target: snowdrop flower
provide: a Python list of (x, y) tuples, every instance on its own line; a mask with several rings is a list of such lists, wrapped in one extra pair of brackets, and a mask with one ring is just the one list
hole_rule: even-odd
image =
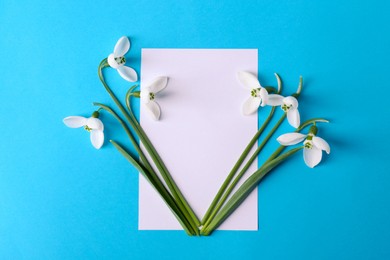
[(114, 48), (114, 52), (109, 55), (107, 59), (108, 64), (113, 68), (117, 70), (121, 77), (128, 81), (133, 82), (137, 81), (137, 74), (135, 70), (134, 69), (123, 65), (127, 62), (124, 56), (128, 51), (130, 48), (130, 43), (129, 39), (125, 36), (122, 36), (117, 42)]
[(86, 131), (90, 132), (90, 139), (92, 144), (96, 149), (100, 149), (104, 142), (104, 133), (103, 135), (104, 126), (101, 120), (97, 118), (99, 114), (96, 110), (92, 115), (91, 117), (87, 118), (80, 116), (70, 116), (63, 119), (64, 124), (69, 127), (72, 128), (78, 128), (83, 127)]
[(276, 106), (281, 106), (282, 110), (287, 113), (287, 118), (290, 125), (296, 128), (300, 127), (300, 115), (298, 109), (298, 100), (294, 97), (292, 96), (284, 97), (280, 95), (276, 94), (272, 94), (268, 96), (268, 100), (267, 105)]
[(250, 94), (251, 96), (244, 102), (243, 106), (242, 111), (244, 115), (249, 115), (257, 111), (260, 106), (264, 107), (267, 104), (268, 100), (268, 93), (266, 89), (261, 86), (258, 79), (252, 74), (248, 72), (243, 71), (239, 71), (241, 72), (238, 72), (237, 77), (240, 82), (245, 88), (251, 90)]
[(155, 100), (155, 95), (167, 87), (168, 77), (166, 77), (160, 76), (162, 77), (157, 77), (153, 82), (145, 87), (142, 88), (140, 96), (142, 102), (145, 106), (148, 113), (154, 120), (159, 120), (161, 112), (160, 106), (158, 104)]
[(280, 144), (286, 146), (293, 145), (301, 142), (305, 139), (303, 143), (304, 147), (303, 155), (306, 165), (312, 168), (319, 164), (322, 158), (322, 151), (325, 151), (328, 155), (330, 152), (330, 147), (328, 143), (323, 139), (315, 135), (317, 130), (315, 126), (312, 127), (308, 135), (306, 135), (299, 133), (289, 133), (281, 135), (277, 139)]

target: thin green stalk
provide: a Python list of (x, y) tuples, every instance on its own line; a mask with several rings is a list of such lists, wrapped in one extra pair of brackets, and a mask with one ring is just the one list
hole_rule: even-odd
[[(106, 90), (109, 94), (117, 106), (121, 111), (124, 116), (128, 119), (128, 114), (119, 100), (105, 81), (104, 78), (102, 71), (103, 68), (108, 66), (107, 59), (103, 59), (98, 68), (98, 72), (99, 78)], [(136, 141), (135, 144), (129, 134), (130, 133), (131, 133), (127, 126), (123, 121), (117, 114), (116, 116), (119, 121), (120, 119), (120, 121), (122, 125), (126, 125), (127, 131), (126, 131), (128, 134), (132, 143), (137, 150), (137, 152), (140, 151), (139, 147)], [(145, 165), (145, 166), (148, 170), (149, 171), (153, 171), (152, 167), (146, 158), (146, 157), (142, 158), (141, 159)], [(141, 153), (140, 156), (142, 156)]]
[[(276, 107), (272, 107), (269, 115), (266, 120), (261, 127), (257, 132), (245, 149), (223, 183), (219, 190), (208, 209), (203, 218), (201, 223), (204, 227), (204, 225), (209, 222), (210, 216), (215, 210), (215, 207), (220, 200), (226, 189), (230, 183), (245, 159), (248, 155), (253, 146), (257, 141), (260, 136), (271, 120), (274, 114)], [(278, 74), (274, 73), (275, 77), (276, 77), (278, 86), (277, 90), (272, 87), (265, 87), (267, 92), (280, 94), (282, 90), (282, 83), (281, 79)]]
[(302, 130), (306, 127), (312, 124), (319, 123), (329, 123), (329, 120), (328, 120), (321, 118), (312, 118), (314, 119), (310, 119), (306, 121), (302, 124), (300, 126), (296, 131), (296, 132), (300, 132)]
[(133, 93), (133, 90), (139, 85), (135, 85), (131, 87), (130, 87), (126, 94), (125, 99), (127, 108), (129, 112), (129, 114), (131, 118), (134, 122), (138, 122), (135, 117), (133, 111), (132, 113), (131, 102), (131, 97)]
[(288, 158), (304, 147), (299, 147), (293, 149), (265, 164), (247, 179), (233, 195), (230, 199), (213, 220), (207, 228), (201, 231), (201, 235), (208, 235), (220, 225), (240, 204), (246, 199), (256, 186), (260, 183), (264, 176), (281, 163)]
[[(169, 189), (172, 193), (179, 207), (197, 234), (199, 233), (198, 225), (196, 222), (197, 218), (194, 219), (192, 215), (189, 213), (188, 208), (190, 208), (188, 204), (184, 199), (177, 186), (173, 181), (173, 180), (169, 173), (166, 169), (165, 165), (162, 164), (162, 160), (157, 160), (156, 155), (157, 153), (144, 132), (136, 120), (134, 121), (115, 95), (105, 81), (103, 76), (102, 69), (109, 66), (107, 62), (107, 59), (103, 59), (98, 68), (98, 74), (101, 81), (106, 90), (123, 114), (135, 131), (143, 144), (145, 148), (151, 156), (155, 164), (159, 170), (167, 185)], [(144, 162), (148, 170), (154, 172), (150, 164), (146, 159)], [(154, 173), (156, 179), (158, 176)], [(192, 210), (190, 212), (194, 212)]]
[(167, 168), (159, 155), (148, 137), (141, 126), (135, 118), (134, 114), (131, 107), (131, 103), (129, 91), (126, 96), (126, 103), (129, 113), (130, 117), (133, 121), (134, 126), (135, 130), (139, 133), (139, 137), (150, 155), (155, 162), (157, 161), (156, 165), (158, 169), (162, 175), (168, 186), (174, 195), (179, 201), (186, 209), (191, 219), (195, 222), (196, 226), (200, 226), (200, 222), (196, 215), (184, 197), (171, 176)]
[(190, 230), (191, 226), (184, 217), (180, 214), (181, 212), (178, 208), (174, 200), (171, 196), (169, 192), (165, 189), (165, 186), (162, 190), (157, 186), (155, 185), (154, 180), (150, 178), (149, 173), (140, 165), (137, 162), (123, 147), (111, 139), (110, 141), (119, 152), (137, 169), (154, 188), (159, 194), (163, 199), (163, 200), (180, 223), (187, 234), (191, 236), (195, 234), (194, 230)]
[[(132, 144), (141, 158), (141, 160), (142, 162), (147, 161), (146, 157), (143, 152), (139, 147), (137, 142), (132, 134), (130, 130), (123, 120), (121, 119), (117, 113), (108, 106), (105, 105), (97, 102), (94, 102), (93, 105), (98, 106), (102, 109), (110, 113), (121, 125), (125, 131), (129, 138)], [(147, 169), (149, 172), (152, 168), (150, 166), (144, 165)]]
[[(284, 120), (286, 116), (285, 113), (282, 117), (263, 141), (261, 145), (260, 145), (252, 156), (244, 167), (236, 177), (227, 190), (223, 195), (222, 199), (220, 199), (217, 205), (213, 210), (211, 214), (208, 218), (206, 222), (202, 222), (204, 223), (202, 230), (207, 230), (208, 226), (212, 221), (214, 217), (218, 212), (221, 208), (234, 188), (256, 158), (268, 141)], [(302, 89), (303, 81), (302, 77), (300, 77), (299, 83), (297, 91), (292, 95), (298, 98), (300, 94)], [(274, 73), (278, 83), (278, 94), (280, 94), (282, 87), (282, 81), (278, 74)]]
[(168, 170), (157, 152), (141, 126), (137, 122), (136, 126), (141, 134), (140, 137), (145, 147), (147, 147), (150, 149), (148, 151), (152, 158), (152, 159), (157, 161), (156, 165), (171, 191), (174, 196), (183, 207), (187, 210), (184, 212), (189, 214), (189, 218), (193, 221), (196, 227), (200, 226), (200, 221), (186, 200), (178, 187), (169, 173)]
[[(270, 138), (286, 117), (286, 113), (283, 116), (274, 127), (262, 143), (257, 149), (253, 156), (249, 160), (248, 162), (241, 171), (229, 187), (224, 196), (217, 206), (214, 210), (212, 216), (221, 216), (218, 211), (223, 205), (226, 200), (240, 179), (245, 173), (250, 166), (257, 157), (260, 152), (266, 144)], [(205, 223), (206, 224), (202, 227), (201, 234), (208, 234), (209, 230), (213, 230), (215, 227), (210, 229), (210, 225), (214, 225), (211, 223), (215, 223), (215, 218), (214, 221), (212, 217)], [(300, 94), (302, 89), (303, 81), (302, 77), (300, 77), (298, 88), (295, 94), (292, 95), (298, 98)], [(278, 74), (274, 73), (278, 83), (278, 93), (280, 93), (282, 85), (282, 81)], [(270, 162), (268, 161), (259, 169), (263, 169), (266, 165)], [(240, 190), (244, 185), (248, 181), (245, 181), (243, 185), (238, 189)], [(276, 154), (280, 154), (279, 148)], [(249, 180), (255, 174), (251, 174), (253, 175), (247, 179)], [(228, 202), (222, 210), (228, 205)], [(233, 208), (230, 214), (236, 208)], [(235, 196), (233, 195), (229, 201)], [(246, 197), (241, 199), (243, 200), (247, 197)], [(222, 219), (220, 223), (225, 219)]]
[(271, 130), (253, 154), (240, 172), (229, 186), (225, 192), (215, 208), (213, 210), (210, 216), (206, 222), (203, 226), (202, 229), (206, 229), (207, 227), (221, 208), (237, 184), (247, 171), (269, 140), (273, 135), (282, 123), (286, 117), (286, 113), (285, 112), (276, 124)]
[(207, 223), (210, 218), (210, 216), (214, 211), (215, 207), (219, 201), (226, 190), (226, 189), (232, 180), (245, 159), (248, 155), (250, 151), (264, 130), (268, 125), (274, 115), (275, 107), (272, 107), (272, 108), (269, 115), (266, 120), (261, 127), (256, 133), (248, 144), (239, 158), (223, 183), (215, 197), (209, 207), (202, 220), (202, 224), (203, 226)]
[[(186, 222), (186, 219), (182, 213), (178, 208), (171, 195), (166, 189), (159, 178), (155, 178), (158, 176), (152, 171), (146, 169), (148, 177), (147, 179), (150, 180), (154, 188), (159, 191), (159, 193), (164, 199), (166, 203), (172, 200), (175, 205), (169, 206), (172, 208), (177, 208), (178, 213), (175, 214), (175, 216), (181, 215), (179, 222), (182, 224)], [(141, 158), (141, 161), (147, 161), (147, 160), (143, 152), (139, 147), (135, 139), (131, 133), (128, 127), (125, 123), (110, 107), (100, 103), (94, 103), (94, 105), (98, 106), (102, 109), (107, 111), (117, 119), (124, 129), (130, 140), (132, 144)], [(190, 228), (188, 226), (183, 227), (186, 231)], [(194, 234), (198, 233), (192, 228)], [(189, 223), (185, 224), (189, 226)], [(125, 156), (128, 160), (130, 159)], [(137, 169), (139, 167), (135, 166)], [(114, 147), (118, 148), (117, 146)]]

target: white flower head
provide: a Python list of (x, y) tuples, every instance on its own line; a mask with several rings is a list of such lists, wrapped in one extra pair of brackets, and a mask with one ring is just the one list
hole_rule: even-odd
[(152, 119), (157, 120), (155, 121), (159, 120), (161, 114), (161, 110), (159, 104), (155, 101), (156, 95), (156, 94), (160, 92), (164, 89), (166, 88), (168, 81), (168, 77), (160, 76), (153, 80), (150, 84), (145, 87), (143, 87), (140, 94), (142, 103), (145, 105), (146, 110)]
[(248, 115), (252, 114), (256, 112), (260, 106), (264, 107), (267, 104), (268, 100), (268, 93), (266, 89), (261, 86), (259, 81), (256, 76), (248, 72), (242, 71), (241, 71), (237, 73), (237, 77), (240, 82), (246, 89), (250, 90), (250, 94), (251, 96), (245, 101), (243, 105), (242, 112), (244, 115)]
[(277, 141), (282, 145), (286, 146), (293, 145), (299, 143), (303, 141), (304, 148), (303, 155), (306, 165), (312, 168), (319, 164), (322, 158), (322, 151), (325, 151), (328, 155), (330, 152), (330, 147), (328, 143), (323, 139), (314, 135), (312, 132), (307, 135), (299, 133), (288, 133), (282, 135), (277, 138)]
[(136, 71), (132, 68), (127, 66), (125, 66), (126, 60), (124, 56), (128, 51), (130, 48), (130, 43), (129, 39), (125, 36), (122, 36), (117, 42), (114, 48), (114, 52), (109, 55), (107, 59), (108, 64), (113, 68), (117, 70), (121, 77), (130, 82), (134, 82), (138, 79)]
[(102, 146), (104, 142), (104, 133), (103, 135), (104, 126), (101, 120), (94, 116), (95, 112), (92, 117), (87, 118), (80, 116), (70, 116), (63, 119), (64, 124), (69, 127), (72, 128), (78, 128), (83, 127), (86, 131), (90, 132), (90, 139), (92, 144), (96, 149), (100, 149)]
[(296, 128), (300, 127), (300, 115), (298, 109), (298, 100), (294, 97), (292, 96), (284, 97), (280, 95), (276, 94), (272, 94), (268, 96), (268, 100), (267, 105), (276, 106), (281, 106), (282, 110), (287, 113), (287, 118), (290, 125)]

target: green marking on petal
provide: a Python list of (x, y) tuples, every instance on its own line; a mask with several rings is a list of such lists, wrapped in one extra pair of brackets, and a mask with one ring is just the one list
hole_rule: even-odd
[(93, 129), (91, 128), (87, 125), (85, 125), (84, 128), (84, 129), (89, 132)]
[[(312, 149), (313, 145), (311, 140), (308, 140), (309, 139), (309, 135), (307, 140), (306, 141), (305, 139), (304, 146), (304, 147), (308, 149)], [(312, 136), (311, 137), (312, 139)]]
[(283, 104), (281, 107), (284, 112), (286, 112), (293, 106), (291, 105)]
[(254, 97), (259, 97), (260, 93), (260, 88), (256, 88), (258, 89), (252, 89), (251, 92), (251, 96)]
[(118, 65), (122, 65), (126, 63), (126, 61), (125, 57), (121, 56), (123, 57), (116, 57), (114, 58)]

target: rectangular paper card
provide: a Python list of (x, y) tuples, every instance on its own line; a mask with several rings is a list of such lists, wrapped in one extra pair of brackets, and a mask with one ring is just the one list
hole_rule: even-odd
[[(156, 95), (155, 100), (161, 108), (161, 117), (159, 121), (154, 121), (147, 113), (145, 106), (141, 103), (140, 116), (141, 124), (165, 163), (173, 178), (198, 217), (202, 218), (224, 180), (243, 151), (257, 130), (258, 123), (257, 114), (250, 116), (243, 116), (241, 111), (243, 103), (250, 95), (250, 91), (243, 88), (237, 80), (236, 76), (238, 71), (246, 71), (257, 74), (258, 68), (258, 49), (142, 49), (141, 72), (141, 91), (158, 76), (168, 76), (169, 80), (166, 89)], [(140, 175), (139, 186), (139, 230), (173, 230), (182, 229), (179, 223), (160, 197), (145, 179)], [(258, 230), (257, 188), (244, 202), (219, 228), (225, 230)], [(253, 173), (258, 166), (255, 161), (247, 173)]]

